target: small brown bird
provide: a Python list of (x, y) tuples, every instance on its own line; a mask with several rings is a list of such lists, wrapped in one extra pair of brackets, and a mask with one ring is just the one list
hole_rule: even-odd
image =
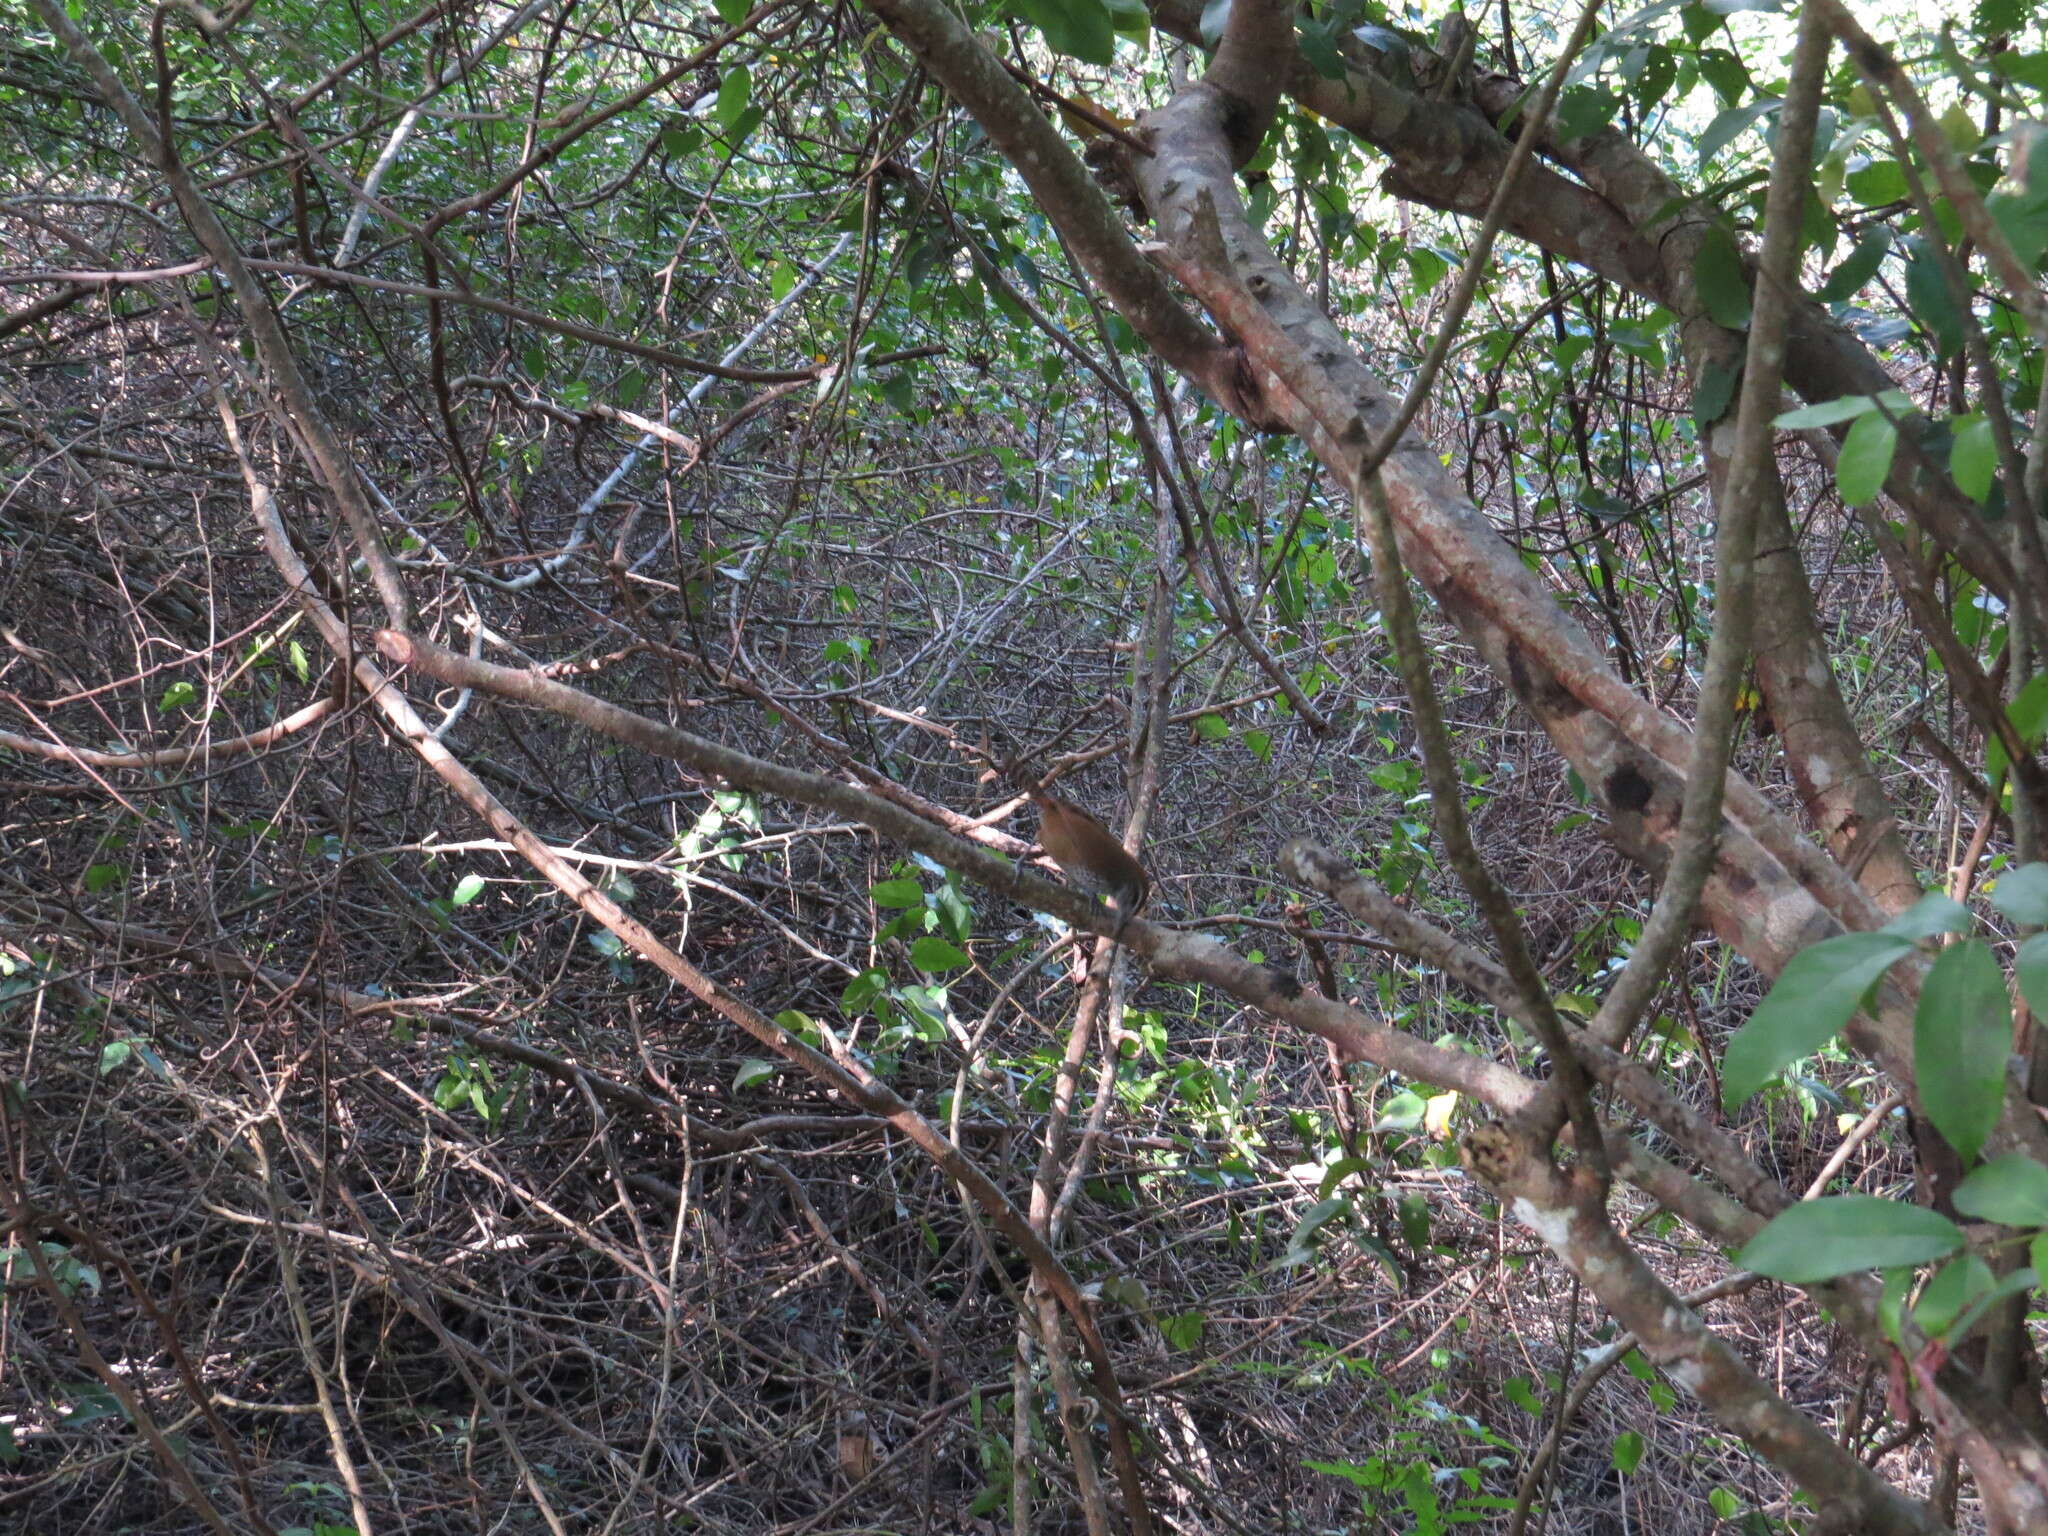
[(1150, 879), (1142, 865), (1097, 818), (1039, 786), (1028, 793), (1040, 816), (1039, 840), (1042, 847), (1075, 886), (1090, 893), (1108, 896), (1117, 918), (1112, 940), (1120, 941), (1125, 924), (1144, 906), (1149, 896)]

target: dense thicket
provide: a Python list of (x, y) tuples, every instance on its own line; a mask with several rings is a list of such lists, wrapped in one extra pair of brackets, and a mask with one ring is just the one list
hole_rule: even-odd
[[(631, 0), (126, 7), (0, 1), (0, 1521), (33, 1531), (837, 1531), (2038, 1530), (2048, 1521), (2037, 1266), (2048, 1266), (2047, 864), (2048, 560), (2042, 535), (2048, 171), (2027, 162), (2048, 73), (2041, 17), (2007, 0), (1952, 17), (1730, 4), (1450, 13), (1365, 0), (639, 5)], [(1150, 872), (1152, 903), (1129, 927), (1039, 858), (1024, 786), (1041, 778), (1115, 829)]]

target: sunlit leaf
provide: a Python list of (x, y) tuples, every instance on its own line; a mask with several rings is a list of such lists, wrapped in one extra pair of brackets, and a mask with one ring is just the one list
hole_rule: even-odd
[(1817, 1050), (1843, 1028), (1872, 984), (1913, 946), (1908, 939), (1881, 931), (1845, 934), (1811, 946), (1791, 958), (1763, 1002), (1728, 1042), (1723, 1061), (1724, 1101), (1730, 1110), (1740, 1105), (1785, 1067)]

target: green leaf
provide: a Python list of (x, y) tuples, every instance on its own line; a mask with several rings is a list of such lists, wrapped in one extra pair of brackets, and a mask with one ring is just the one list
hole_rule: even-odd
[(911, 947), (911, 959), (918, 968), (934, 974), (971, 965), (971, 958), (950, 942), (935, 935), (925, 935), (914, 941)]
[(748, 69), (741, 65), (726, 73), (721, 79), (716, 101), (710, 116), (719, 127), (730, 130), (747, 109), (751, 99), (751, 76)]
[(1912, 949), (1911, 941), (1896, 935), (1874, 932), (1846, 934), (1815, 944), (1793, 956), (1762, 1003), (1728, 1043), (1724, 1053), (1724, 1103), (1731, 1110), (1743, 1103), (1783, 1068), (1817, 1050), (1844, 1027), (1865, 994), (1887, 968)]
[(1893, 160), (1874, 160), (1862, 169), (1848, 173), (1844, 185), (1856, 202), (1867, 208), (1903, 201), (1908, 191), (1903, 171)]
[(2022, 996), (2036, 1019), (2048, 1019), (2048, 934), (2038, 934), (2027, 939), (2018, 949), (2014, 964), (2015, 976)]
[(1371, 1134), (1383, 1134), (1389, 1132), (1412, 1132), (1421, 1128), (1427, 1105), (1421, 1096), (1412, 1090), (1403, 1090), (1388, 1101), (1378, 1119), (1370, 1128)]
[(1115, 29), (1111, 14), (1101, 0), (1010, 0), (1009, 9), (1036, 27), (1055, 51), (1091, 64), (1108, 65), (1114, 60)]
[(1945, 1337), (1951, 1345), (1968, 1333), (1982, 1314), (1991, 1306), (2011, 1295), (2027, 1290), (2039, 1282), (2039, 1272), (2030, 1266), (2012, 1272), (1997, 1280), (1995, 1284), (1978, 1293), (1960, 1317), (1956, 1319)]
[(1944, 893), (1933, 892), (1924, 895), (1913, 905), (1886, 923), (1880, 931), (1913, 941), (1918, 941), (1943, 933), (1968, 931), (1974, 922), (1967, 908)]
[[(2044, 729), (2048, 729), (2048, 671), (2035, 676), (2019, 690), (2006, 712), (2023, 746), (2030, 750), (2041, 741)], [(2006, 772), (2011, 766), (2001, 737), (1993, 736), (1986, 744), (1987, 773), (1994, 778)]]
[(1206, 1326), (1206, 1314), (1200, 1311), (1186, 1311), (1159, 1318), (1159, 1329), (1169, 1348), (1184, 1351), (1195, 1349), (1202, 1341)]
[(1782, 103), (1778, 98), (1767, 98), (1741, 106), (1728, 108), (1717, 115), (1698, 141), (1698, 163), (1702, 169), (1725, 147), (1739, 137), (1760, 118), (1778, 110)]
[(1889, 474), (1896, 446), (1897, 430), (1891, 421), (1874, 412), (1859, 417), (1850, 428), (1843, 442), (1836, 466), (1837, 486), (1844, 500), (1852, 507), (1864, 506), (1875, 499)]
[(1953, 429), (1950, 452), (1950, 472), (1959, 490), (1981, 505), (1987, 501), (1999, 462), (1990, 420), (1981, 413), (1959, 418)]
[(1703, 308), (1714, 323), (1730, 330), (1745, 330), (1749, 324), (1752, 304), (1749, 278), (1741, 253), (1731, 235), (1717, 224), (1706, 231), (1695, 258), (1694, 276)]
[(1143, 44), (1150, 34), (1150, 13), (1142, 0), (1105, 0), (1105, 6), (1115, 30), (1120, 34)]
[(1909, 1203), (1867, 1195), (1847, 1195), (1804, 1201), (1778, 1214), (1735, 1257), (1740, 1266), (1794, 1285), (1813, 1284), (1868, 1269), (1889, 1269), (1932, 1262), (1958, 1250), (1963, 1240), (1960, 1230), (1940, 1214)]
[(180, 680), (169, 685), (160, 698), (160, 708), (166, 712), (184, 709), (194, 703), (198, 697), (196, 688), (190, 681)]
[(1915, 1063), (1918, 1088), (1928, 1117), (1966, 1164), (1974, 1162), (1998, 1120), (2006, 1081), (2005, 1065), (2012, 1038), (2011, 1010), (2003, 976), (1988, 943), (1973, 938), (1950, 946), (1939, 954), (1924, 980), (1915, 1020)]
[(1972, 1299), (1990, 1290), (1996, 1282), (1985, 1260), (1972, 1253), (1966, 1252), (1940, 1266), (1923, 1288), (1913, 1311), (1913, 1323), (1931, 1336), (1943, 1337)]
[(1962, 350), (1964, 342), (1964, 321), (1950, 291), (1947, 280), (1932, 250), (1922, 241), (1915, 241), (1913, 254), (1908, 262), (1905, 277), (1905, 294), (1912, 313), (1933, 339), (1942, 357), (1954, 356)]
[(1800, 430), (1830, 426), (1864, 415), (1875, 408), (1874, 396), (1850, 395), (1782, 412), (1773, 418), (1773, 427), (1789, 430)]
[(1646, 1450), (1646, 1442), (1640, 1432), (1628, 1429), (1617, 1436), (1612, 1446), (1612, 1462), (1617, 1471), (1625, 1476), (1633, 1474), (1641, 1464)]
[(1599, 87), (1573, 87), (1563, 92), (1556, 109), (1557, 141), (1561, 146), (1606, 128), (1621, 107), (1621, 97)]
[(728, 28), (736, 27), (746, 18), (751, 8), (749, 0), (714, 0), (715, 9)]
[(876, 905), (892, 909), (908, 909), (921, 906), (924, 901), (924, 891), (920, 882), (911, 878), (898, 878), (879, 882), (871, 888), (871, 896)]
[(1994, 908), (2015, 922), (2038, 927), (2048, 927), (2048, 862), (2033, 862), (2005, 872), (1999, 876), (1990, 893), (1990, 901)]
[(449, 898), (452, 905), (456, 907), (466, 906), (475, 900), (486, 889), (486, 880), (480, 875), (472, 873), (466, 875), (460, 880)]
[(1230, 734), (1230, 728), (1224, 717), (1214, 714), (1205, 714), (1198, 717), (1194, 723), (1195, 732), (1202, 741), (1213, 741), (1225, 738)]
[(1702, 436), (1725, 415), (1733, 399), (1741, 376), (1739, 367), (1723, 364), (1711, 364), (1702, 370), (1693, 393), (1693, 416), (1696, 428)]
[(1813, 427), (1830, 426), (1867, 414), (1882, 404), (1896, 413), (1903, 413), (1913, 408), (1910, 400), (1898, 391), (1886, 391), (1877, 396), (1853, 395), (1813, 404), (1783, 413), (1774, 418), (1773, 425), (1782, 429), (1797, 430)]
[(1349, 1202), (1341, 1197), (1333, 1197), (1315, 1203), (1304, 1212), (1290, 1236), (1285, 1254), (1280, 1261), (1282, 1267), (1296, 1267), (1311, 1260), (1317, 1248), (1321, 1229), (1332, 1220), (1349, 1212)]
[(1890, 247), (1890, 232), (1885, 226), (1877, 225), (1867, 231), (1849, 255), (1830, 272), (1816, 295), (1824, 302), (1835, 303), (1852, 298), (1875, 275)]
[(734, 1091), (741, 1091), (773, 1078), (779, 1069), (779, 1063), (775, 1060), (756, 1058), (750, 1058), (742, 1062), (735, 1074), (732, 1085)]
[(1980, 1220), (2018, 1227), (2048, 1227), (2048, 1167), (2026, 1154), (2012, 1151), (1972, 1171), (1955, 1189), (1952, 1202), (1959, 1214)]
[(1377, 1161), (1371, 1157), (1343, 1157), (1330, 1164), (1325, 1170), (1318, 1184), (1317, 1193), (1318, 1198), (1326, 1198), (1340, 1187), (1345, 1179), (1356, 1173), (1366, 1173), (1378, 1166)]
[(1246, 730), (1242, 735), (1243, 743), (1261, 764), (1270, 763), (1272, 752), (1272, 738), (1269, 732), (1258, 730)]

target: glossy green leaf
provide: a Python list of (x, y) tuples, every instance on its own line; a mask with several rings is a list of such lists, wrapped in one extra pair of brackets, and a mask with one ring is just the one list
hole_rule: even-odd
[(2012, 1151), (1972, 1171), (1955, 1189), (1952, 1202), (1960, 1214), (1975, 1219), (2022, 1227), (2048, 1227), (2048, 1167), (2024, 1153)]
[(871, 896), (877, 906), (893, 909), (908, 909), (922, 906), (924, 899), (924, 891), (920, 882), (911, 878), (897, 878), (879, 882), (871, 888)]
[(1793, 1285), (1813, 1284), (1869, 1269), (1889, 1269), (1933, 1262), (1962, 1247), (1962, 1231), (1938, 1213), (1909, 1203), (1867, 1195), (1846, 1195), (1805, 1201), (1780, 1213), (1740, 1250), (1735, 1262), (1746, 1268)]
[(1994, 908), (2015, 922), (2038, 927), (2048, 927), (2048, 862), (2034, 862), (2007, 870), (1999, 876), (1990, 893), (1990, 901)]
[(2012, 1018), (2004, 977), (1988, 944), (1977, 938), (1950, 945), (1939, 954), (1923, 982), (1915, 1020), (1915, 1069), (1921, 1100), (1929, 1118), (1966, 1164), (1973, 1162), (1998, 1121), (2006, 1081), (2005, 1062), (2011, 1046)]
[(1703, 308), (1716, 324), (1732, 330), (1746, 330), (1752, 313), (1750, 283), (1741, 252), (1727, 231), (1716, 225), (1707, 229), (1695, 258), (1694, 276)]
[(1786, 1066), (1816, 1051), (1844, 1027), (1865, 994), (1889, 966), (1911, 950), (1911, 941), (1896, 935), (1870, 932), (1845, 934), (1811, 946), (1791, 958), (1763, 1002), (1726, 1045), (1723, 1062), (1724, 1102), (1730, 1110), (1740, 1105)]
[(1836, 467), (1837, 484), (1844, 501), (1853, 506), (1867, 505), (1879, 494), (1890, 471), (1896, 447), (1897, 430), (1891, 421), (1874, 412), (1858, 418), (1850, 428), (1842, 444)]

